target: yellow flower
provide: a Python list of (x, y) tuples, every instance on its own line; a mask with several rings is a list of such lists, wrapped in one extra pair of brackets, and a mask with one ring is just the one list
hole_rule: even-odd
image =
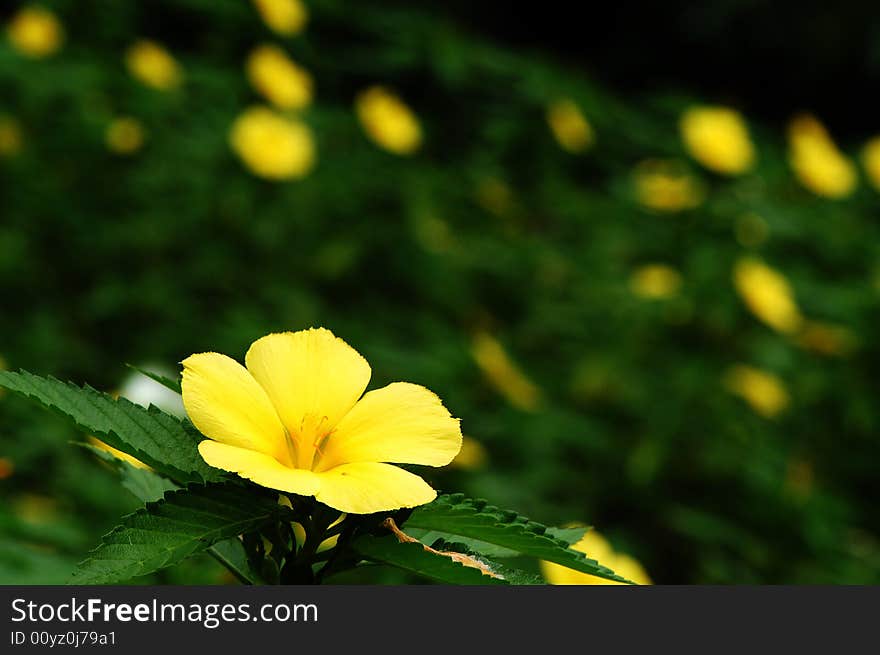
[(510, 358), (500, 343), (494, 337), (482, 332), (475, 335), (472, 345), (471, 352), (477, 364), (485, 376), (500, 393), (505, 396), (510, 403), (520, 409), (528, 411), (535, 411), (541, 403), (541, 393), (539, 388), (529, 380)]
[(180, 85), (183, 78), (183, 74), (177, 62), (169, 52), (158, 43), (148, 40), (139, 40), (128, 49), (126, 55), (126, 64), (131, 74), (137, 79), (146, 85), (162, 91), (170, 90)]
[(304, 123), (282, 117), (266, 107), (256, 106), (246, 110), (235, 120), (230, 133), (230, 142), (233, 149), (252, 172), (261, 177), (272, 180), (283, 180), (300, 178), (308, 174), (313, 168), (316, 157), (315, 146), (311, 131)]
[(128, 463), (137, 468), (150, 470), (150, 467), (132, 456), (109, 445), (92, 436), (88, 436), (88, 441), (90, 444), (99, 449), (109, 453), (115, 457)]
[(840, 152), (826, 130), (818, 120), (806, 114), (795, 118), (791, 123), (788, 130), (790, 163), (802, 185), (817, 195), (830, 198), (841, 198), (850, 195), (857, 185), (856, 169), (852, 162)]
[(683, 141), (691, 156), (708, 169), (727, 175), (737, 175), (748, 171), (754, 164), (755, 154), (745, 121), (739, 112), (729, 108), (716, 106), (701, 106), (687, 109), (680, 120), (680, 129)]
[[(585, 553), (588, 557), (611, 569), (616, 574), (639, 585), (648, 585), (652, 584), (650, 577), (638, 561), (626, 554), (615, 552), (607, 540), (594, 530), (590, 529), (581, 540), (571, 546), (573, 550)], [(577, 571), (552, 562), (540, 561), (543, 576), (552, 585), (617, 585), (622, 583), (608, 580)]]
[(209, 465), (235, 473), (264, 487), (315, 498), (319, 501), (343, 512), (365, 514), (430, 503), (437, 494), (423, 479), (392, 464), (448, 465), (460, 450), (462, 438), (458, 419), (452, 418), (437, 396), (422, 386), (398, 382), (362, 395), (371, 376), (370, 366), (360, 354), (325, 328), (267, 335), (253, 343), (245, 356), (246, 368), (229, 357), (215, 353), (194, 354), (183, 361), (182, 396), (187, 415), (207, 439), (199, 443), (199, 452)]
[(796, 342), (803, 348), (825, 355), (844, 355), (848, 353), (855, 347), (856, 339), (853, 333), (845, 327), (816, 321), (806, 321), (800, 331), (796, 336)]
[(786, 278), (757, 259), (747, 257), (739, 260), (735, 266), (733, 275), (735, 288), (751, 312), (759, 319), (779, 332), (790, 334), (795, 333), (802, 325), (803, 319), (790, 286)]
[(547, 109), (546, 117), (549, 126), (555, 138), (561, 147), (567, 151), (576, 154), (584, 151), (593, 143), (594, 137), (592, 128), (587, 120), (575, 102), (566, 98), (553, 102)]
[(648, 264), (639, 267), (632, 274), (630, 278), (630, 288), (635, 295), (650, 299), (664, 299), (674, 296), (678, 291), (681, 285), (681, 275), (672, 267), (662, 264)]
[(109, 150), (116, 153), (125, 155), (134, 153), (142, 147), (145, 137), (145, 130), (143, 124), (137, 119), (130, 117), (120, 117), (113, 120), (108, 126), (105, 132), (105, 142)]
[(674, 212), (697, 207), (702, 203), (704, 195), (702, 187), (696, 178), (686, 172), (681, 165), (674, 161), (648, 160), (639, 164), (634, 171), (634, 181), (637, 200), (646, 207), (660, 212)]
[(279, 109), (292, 110), (301, 109), (310, 104), (312, 97), (312, 79), (309, 73), (292, 61), (279, 46), (264, 44), (255, 48), (248, 57), (246, 67), (248, 78), (253, 87)]
[(862, 162), (869, 179), (875, 189), (880, 190), (880, 137), (875, 137), (868, 142), (864, 147), (862, 151)]
[(59, 49), (64, 39), (63, 27), (53, 13), (43, 7), (35, 6), (29, 6), (20, 10), (12, 19), (7, 28), (7, 35), (14, 48), (23, 55), (34, 58), (42, 58), (50, 55)]
[(22, 145), (22, 136), (21, 129), (17, 121), (12, 117), (0, 115), (0, 156), (5, 157), (10, 157), (19, 153)]
[(484, 446), (478, 441), (464, 434), (462, 442), (461, 449), (449, 466), (465, 470), (477, 470), (484, 467), (488, 458), (488, 454)]
[(302, 31), (307, 23), (308, 17), (308, 10), (300, 0), (253, 0), (253, 3), (265, 24), (275, 32), (287, 36), (292, 36)]
[(737, 364), (728, 369), (723, 378), (723, 382), (728, 391), (743, 398), (752, 408), (755, 412), (767, 418), (772, 418), (778, 415), (787, 408), (790, 403), (790, 397), (781, 379), (771, 373), (747, 365)]
[(367, 136), (383, 149), (398, 155), (408, 155), (413, 153), (420, 147), (422, 140), (421, 128), (418, 120), (408, 106), (399, 98), (383, 87), (373, 86), (358, 95), (355, 102), (356, 113)]

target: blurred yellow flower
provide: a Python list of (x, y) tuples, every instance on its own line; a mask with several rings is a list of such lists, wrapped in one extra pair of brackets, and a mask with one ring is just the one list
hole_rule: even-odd
[(181, 68), (172, 55), (162, 46), (154, 41), (142, 39), (130, 46), (126, 53), (126, 64), (130, 73), (137, 79), (146, 85), (159, 90), (165, 91), (173, 89), (182, 83), (183, 75)]
[(59, 519), (59, 513), (58, 502), (53, 498), (36, 494), (24, 493), (13, 499), (5, 498), (6, 507), (12, 506), (12, 513), (24, 519), (28, 522), (44, 524), (48, 524), (57, 523)]
[(94, 447), (109, 453), (115, 457), (128, 463), (137, 468), (150, 470), (150, 467), (134, 457), (115, 448), (92, 436), (88, 436), (88, 442)]
[(564, 98), (554, 102), (547, 108), (546, 117), (550, 129), (560, 146), (566, 151), (576, 154), (584, 151), (593, 143), (594, 137), (592, 128), (576, 103), (570, 99)]
[(258, 176), (272, 180), (284, 180), (300, 178), (308, 174), (313, 168), (316, 158), (316, 150), (312, 133), (308, 126), (299, 121), (286, 118), (263, 106), (254, 106), (246, 110), (235, 120), (230, 133), (230, 143), (232, 148), (250, 170)]
[(466, 470), (477, 470), (484, 467), (488, 459), (488, 454), (484, 446), (478, 441), (464, 434), (461, 449), (458, 454), (450, 464), (450, 467)]
[(790, 397), (781, 379), (773, 374), (748, 365), (738, 364), (729, 368), (723, 377), (723, 383), (728, 391), (743, 398), (752, 408), (755, 412), (767, 418), (772, 418), (778, 415), (787, 408), (790, 403)]
[(371, 140), (384, 149), (397, 155), (408, 155), (413, 153), (421, 146), (422, 134), (418, 119), (406, 104), (399, 98), (383, 87), (373, 86), (362, 92), (357, 96), (355, 103), (356, 114), (365, 132)]
[(855, 347), (856, 341), (855, 335), (847, 327), (822, 322), (809, 320), (804, 323), (802, 328), (796, 336), (796, 342), (802, 347), (817, 353), (830, 356), (847, 354)]
[(143, 145), (145, 138), (145, 129), (143, 125), (138, 119), (131, 117), (117, 117), (107, 127), (105, 133), (105, 142), (109, 150), (118, 154), (128, 155), (138, 151)]
[(0, 115), (0, 157), (10, 157), (19, 153), (22, 145), (22, 134), (20, 126), (17, 120), (9, 116)]
[[(581, 540), (571, 546), (573, 550), (585, 553), (589, 558), (610, 569), (618, 575), (640, 585), (648, 585), (652, 584), (650, 577), (638, 561), (628, 555), (614, 551), (609, 542), (594, 530), (590, 529)], [(618, 585), (623, 583), (608, 580), (577, 571), (552, 562), (541, 561), (540, 565), (543, 576), (551, 585)]]
[(677, 162), (660, 160), (647, 160), (640, 163), (634, 171), (634, 181), (637, 200), (644, 206), (657, 211), (666, 212), (674, 212), (697, 207), (703, 202), (704, 194), (701, 184)]
[(719, 173), (730, 175), (742, 174), (752, 168), (755, 158), (755, 153), (745, 120), (740, 113), (730, 108), (717, 106), (698, 106), (686, 110), (680, 119), (680, 130), (685, 146), (693, 158), (707, 168)]
[(840, 152), (824, 127), (815, 117), (808, 115), (801, 115), (792, 120), (788, 130), (790, 163), (801, 184), (814, 193), (827, 198), (841, 198), (850, 195), (855, 189), (857, 182), (856, 169), (852, 162)]
[(308, 21), (308, 12), (306, 6), (299, 0), (253, 0), (253, 3), (265, 24), (276, 33), (287, 36), (292, 36), (302, 31)]
[(746, 305), (754, 315), (769, 326), (782, 333), (793, 334), (802, 326), (803, 318), (797, 305), (791, 288), (785, 277), (755, 258), (747, 257), (739, 260), (735, 265), (733, 277), (735, 288)]
[(247, 75), (252, 87), (279, 109), (290, 110), (302, 109), (311, 103), (313, 83), (310, 74), (290, 59), (282, 48), (268, 43), (256, 47), (250, 54), (246, 63)]
[(764, 243), (767, 239), (769, 235), (769, 227), (767, 223), (760, 215), (750, 212), (739, 216), (736, 220), (734, 228), (736, 238), (740, 245), (750, 248), (756, 247)]
[(864, 147), (862, 151), (862, 163), (865, 170), (872, 185), (875, 189), (880, 190), (880, 137), (875, 137), (869, 141)]
[(7, 34), (12, 46), (20, 53), (31, 58), (42, 58), (50, 55), (59, 49), (64, 39), (64, 33), (62, 25), (51, 11), (39, 6), (28, 6), (23, 8), (12, 18), (7, 28)]
[(500, 343), (493, 336), (481, 331), (474, 336), (471, 349), (472, 354), (477, 364), (491, 384), (514, 406), (525, 411), (535, 411), (541, 403), (541, 393), (539, 388), (532, 382), (525, 375), (510, 358)]
[(674, 296), (680, 288), (682, 282), (681, 275), (673, 268), (664, 264), (646, 264), (635, 269), (630, 278), (630, 289), (637, 296), (649, 299), (664, 299)]

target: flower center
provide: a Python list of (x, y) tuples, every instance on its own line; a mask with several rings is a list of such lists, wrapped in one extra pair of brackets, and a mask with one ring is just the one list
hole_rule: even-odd
[(314, 470), (323, 455), (323, 448), (333, 431), (328, 425), (329, 420), (327, 416), (318, 416), (314, 414), (307, 414), (302, 419), (299, 426), (293, 430), (285, 427), (285, 450), (282, 454), (283, 463), (293, 468), (309, 470)]

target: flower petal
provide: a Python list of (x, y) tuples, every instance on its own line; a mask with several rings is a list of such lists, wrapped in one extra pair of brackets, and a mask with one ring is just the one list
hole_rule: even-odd
[(190, 419), (202, 434), (221, 443), (275, 455), (285, 448), (284, 428), (266, 393), (242, 365), (231, 358), (217, 353), (194, 354), (183, 361), (182, 392), (183, 404)]
[(199, 451), (203, 458), (210, 466), (235, 473), (262, 486), (281, 491), (308, 496), (314, 495), (321, 484), (317, 475), (308, 470), (296, 469), (285, 466), (269, 455), (205, 439), (199, 445)]
[(441, 466), (449, 463), (461, 449), (462, 437), (458, 419), (453, 418), (437, 396), (426, 388), (415, 384), (399, 382), (368, 393), (345, 415), (320, 449), (321, 457), (316, 463), (316, 470), (327, 470), (344, 463), (359, 462), (390, 462)]
[(305, 434), (313, 439), (318, 431), (328, 432), (357, 401), (363, 392), (370, 378), (371, 370), (365, 359), (346, 343), (324, 328), (272, 334), (254, 341), (246, 355), (246, 364), (249, 371), (265, 390), (291, 435)]
[(314, 474), (320, 479), (320, 487), (315, 496), (320, 502), (343, 512), (358, 514), (366, 514), (422, 505), (433, 501), (436, 497), (436, 492), (420, 477), (395, 466), (387, 464), (362, 462), (342, 465), (328, 471)]

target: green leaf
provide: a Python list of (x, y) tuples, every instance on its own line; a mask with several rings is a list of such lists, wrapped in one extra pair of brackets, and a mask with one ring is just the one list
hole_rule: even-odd
[(75, 584), (103, 584), (120, 582), (173, 565), (194, 554), (207, 549), (217, 542), (246, 532), (253, 531), (278, 518), (287, 518), (288, 510), (272, 499), (260, 496), (234, 483), (191, 485), (187, 488), (166, 493), (163, 499), (148, 504), (142, 509), (123, 518), (122, 524), (103, 537), (102, 542), (75, 570), (71, 582)]
[(100, 459), (116, 469), (119, 474), (122, 485), (137, 498), (144, 502), (151, 502), (161, 499), (167, 491), (178, 489), (178, 485), (151, 470), (137, 467), (107, 451), (87, 443), (77, 442), (78, 445), (89, 450)]
[(124, 461), (121, 466), (121, 483), (127, 490), (144, 502), (151, 502), (161, 499), (165, 493), (179, 488), (175, 483), (151, 471), (136, 467)]
[(566, 528), (558, 527), (548, 527), (546, 531), (547, 535), (554, 537), (570, 545), (580, 541), (590, 528), (585, 526), (583, 527), (570, 527)]
[(181, 387), (180, 382), (131, 364), (126, 364), (127, 367), (151, 379), (172, 391), (181, 394)]
[(123, 398), (115, 399), (88, 386), (82, 387), (50, 377), (45, 378), (24, 371), (16, 372), (0, 371), (0, 386), (35, 399), (41, 403), (73, 419), (80, 428), (97, 436), (106, 443), (132, 456), (179, 483), (209, 481), (221, 479), (221, 472), (207, 465), (198, 453), (197, 446), (202, 437), (192, 426), (154, 407), (144, 408)]
[(620, 582), (629, 582), (601, 564), (570, 548), (568, 542), (549, 533), (546, 527), (514, 512), (488, 505), (486, 501), (466, 498), (461, 494), (439, 496), (433, 503), (415, 509), (404, 525), (408, 528), (419, 528), (438, 531), (482, 541), (515, 551), (521, 554), (552, 562), (592, 575)]
[(228, 569), (240, 582), (251, 585), (260, 584), (266, 584), (258, 572), (251, 567), (246, 550), (240, 539), (236, 536), (216, 543), (208, 549), (208, 553)]
[(465, 566), (447, 557), (426, 551), (421, 544), (413, 543), (401, 543), (393, 536), (378, 537), (371, 535), (364, 535), (355, 539), (352, 546), (357, 553), (366, 559), (396, 567), (444, 583), (462, 585), (499, 585), (510, 584), (507, 580), (496, 578), (483, 573), (477, 568)]
[[(105, 450), (96, 447), (90, 444), (78, 443), (82, 446), (90, 450), (101, 459), (115, 468), (119, 473), (122, 485), (136, 497), (146, 503), (161, 499), (166, 492), (179, 489), (173, 482), (150, 470), (137, 467)], [(208, 549), (208, 553), (221, 563), (241, 581), (246, 584), (263, 584), (262, 580), (249, 564), (246, 552), (241, 542), (236, 536), (216, 543)]]
[[(487, 564), (491, 562), (491, 567), (494, 572), (500, 575), (510, 585), (547, 585), (546, 581), (539, 575), (516, 568), (506, 563), (500, 563), (485, 551), (476, 550), (468, 544), (461, 541), (450, 541), (439, 539), (430, 546), (436, 550), (457, 552), (471, 556)], [(477, 540), (468, 540), (474, 542)]]
[(476, 552), (493, 559), (498, 558), (509, 558), (519, 556), (519, 552), (511, 549), (502, 547), (480, 540), (435, 530), (425, 530), (407, 525), (407, 534), (430, 546), (440, 550), (438, 543), (446, 542), (461, 545), (472, 551)]

